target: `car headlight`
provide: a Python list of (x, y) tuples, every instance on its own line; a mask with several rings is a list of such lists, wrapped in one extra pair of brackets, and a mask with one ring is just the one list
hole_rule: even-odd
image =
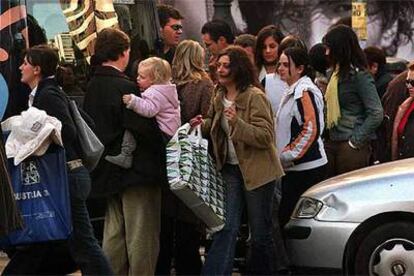
[(317, 200), (312, 198), (302, 197), (297, 204), (295, 209), (293, 213), (293, 217), (296, 218), (312, 218), (316, 216), (319, 212), (321, 209), (323, 205), (323, 203)]

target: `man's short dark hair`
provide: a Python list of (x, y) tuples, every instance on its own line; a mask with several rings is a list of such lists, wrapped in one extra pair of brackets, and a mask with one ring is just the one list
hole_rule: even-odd
[(97, 38), (95, 44), (95, 55), (97, 59), (101, 62), (112, 61), (117, 61), (124, 51), (130, 48), (130, 40), (127, 34), (122, 31), (115, 28), (106, 28), (97, 34)]
[(212, 21), (205, 23), (202, 28), (201, 31), (202, 34), (209, 34), (211, 39), (216, 42), (217, 42), (221, 35), (222, 36), (226, 39), (226, 40), (228, 44), (232, 44), (234, 40), (234, 35), (232, 30), (230, 26), (225, 21), (219, 20), (212, 20)]
[(256, 47), (256, 38), (254, 35), (248, 34), (241, 34), (235, 38), (234, 43), (235, 45), (240, 46), (244, 48), (248, 47), (252, 47), (254, 50)]
[(377, 63), (379, 68), (385, 65), (386, 63), (386, 57), (384, 51), (380, 48), (373, 46), (371, 46), (366, 48), (365, 47), (364, 52), (365, 54), (367, 59), (368, 65), (372, 65), (373, 63)]
[(162, 28), (167, 24), (170, 18), (172, 18), (176, 20), (179, 20), (184, 19), (184, 18), (177, 9), (169, 5), (164, 4), (160, 4), (158, 5), (157, 6), (157, 10), (160, 24)]

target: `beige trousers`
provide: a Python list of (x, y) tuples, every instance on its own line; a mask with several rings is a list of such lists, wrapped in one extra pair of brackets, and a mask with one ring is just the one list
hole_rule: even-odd
[(160, 187), (139, 186), (127, 188), (121, 195), (112, 196), (108, 201), (104, 227), (103, 249), (110, 261), (115, 275), (154, 275), (159, 251), (160, 216), (161, 200), (161, 191)]

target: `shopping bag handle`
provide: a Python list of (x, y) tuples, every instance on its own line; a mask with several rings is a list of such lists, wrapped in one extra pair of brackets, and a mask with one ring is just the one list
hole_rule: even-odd
[(191, 129), (190, 130), (189, 134), (188, 134), (191, 139), (199, 144), (201, 144), (202, 138), (203, 140), (202, 136), (201, 125), (197, 125), (197, 126)]

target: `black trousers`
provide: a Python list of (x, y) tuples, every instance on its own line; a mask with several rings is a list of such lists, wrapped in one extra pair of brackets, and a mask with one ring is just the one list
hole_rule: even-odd
[(163, 215), (161, 222), (160, 245), (160, 251), (157, 263), (156, 271), (155, 275), (170, 275), (171, 269), (174, 266), (176, 275), (200, 275), (201, 267), (202, 266), (199, 251), (201, 240), (201, 234), (196, 225), (178, 220), (167, 215)]
[(280, 205), (279, 214), (279, 222), (282, 229), (288, 222), (297, 202), (302, 194), (308, 189), (315, 184), (325, 179), (326, 177), (327, 166), (325, 165), (320, 167), (313, 169), (301, 171), (287, 171), (285, 176), (282, 177), (282, 197)]
[(75, 272), (77, 268), (77, 266), (72, 258), (68, 248), (67, 242), (63, 241), (61, 242), (50, 242), (28, 245), (30, 246), (20, 247), (16, 248), (13, 254), (9, 255), (10, 259), (11, 259), (1, 275), (64, 275)]

